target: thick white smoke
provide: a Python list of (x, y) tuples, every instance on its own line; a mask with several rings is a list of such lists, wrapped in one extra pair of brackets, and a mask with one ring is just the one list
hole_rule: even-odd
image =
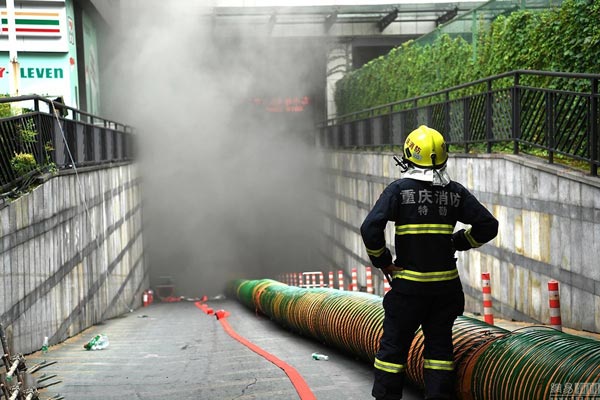
[(276, 277), (279, 272), (311, 270), (317, 267), (316, 244), (318, 225), (313, 213), (316, 166), (312, 143), (305, 130), (314, 124), (310, 113), (295, 115), (266, 113), (250, 101), (253, 97), (319, 95), (324, 89), (323, 48), (279, 41), (248, 31), (221, 30), (216, 35), (207, 9), (196, 6), (190, 1), (127, 1), (123, 6), (120, 29), (116, 30), (104, 73), (104, 92), (109, 99), (106, 112), (115, 119), (135, 126), (139, 135), (146, 229), (144, 236), (153, 285), (159, 283), (159, 276), (173, 276), (178, 294), (189, 296), (221, 293), (226, 282), (234, 278)]

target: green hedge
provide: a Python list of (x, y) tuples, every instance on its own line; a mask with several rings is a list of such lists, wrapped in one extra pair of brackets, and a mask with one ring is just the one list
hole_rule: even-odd
[[(371, 61), (359, 69), (349, 73), (337, 83), (335, 98), (338, 116), (433, 92), (482, 78), (520, 69), (567, 72), (600, 73), (600, 0), (565, 0), (560, 7), (539, 12), (524, 10), (496, 18), (486, 29), (482, 29), (477, 41), (477, 48), (475, 53), (472, 44), (460, 37), (452, 38), (446, 34), (440, 36), (430, 45), (421, 46), (411, 41), (396, 48), (386, 55)], [(554, 82), (527, 82), (548, 86), (559, 85)], [(578, 85), (588, 85), (586, 81)]]

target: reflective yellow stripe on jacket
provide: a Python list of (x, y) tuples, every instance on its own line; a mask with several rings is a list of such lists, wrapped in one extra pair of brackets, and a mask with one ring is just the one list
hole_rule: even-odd
[(399, 364), (387, 362), (382, 361), (376, 358), (375, 357), (374, 367), (380, 370), (390, 373), (399, 373), (405, 370), (405, 364)]
[(464, 234), (466, 239), (473, 248), (477, 248), (483, 245), (482, 244), (482, 243), (477, 242), (472, 236), (471, 233), (471, 229), (467, 229)]
[(372, 256), (377, 257), (381, 256), (385, 251), (386, 247), (385, 246), (381, 248), (376, 250), (372, 250), (367, 248), (367, 254)]
[(396, 235), (419, 234), (452, 234), (454, 229), (453, 225), (447, 224), (407, 224), (403, 225), (396, 225), (395, 230)]
[(459, 277), (458, 271), (456, 268), (451, 270), (430, 272), (419, 272), (411, 270), (405, 269), (397, 271), (392, 272), (392, 279), (398, 278), (399, 279), (403, 279), (420, 282), (427, 282), (446, 281), (455, 279)]
[(437, 370), (445, 370), (450, 371), (454, 370), (454, 365), (453, 361), (427, 359), (426, 359), (424, 361), (424, 368), (432, 369)]

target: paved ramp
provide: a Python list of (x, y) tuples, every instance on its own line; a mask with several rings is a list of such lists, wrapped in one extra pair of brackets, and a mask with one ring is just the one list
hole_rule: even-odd
[[(44, 374), (58, 374), (50, 382), (59, 379), (63, 382), (39, 391), (42, 400), (61, 393), (66, 400), (126, 399), (163, 400), (192, 400), (299, 399), (297, 392), (284, 371), (229, 336), (216, 318), (205, 314), (191, 302), (154, 304), (96, 326), (61, 344), (51, 347), (47, 354), (35, 353), (27, 356), (28, 366), (43, 360), (58, 362), (35, 373), (36, 379)], [(318, 400), (369, 400), (372, 381), (372, 367), (314, 341), (289, 332), (263, 316), (259, 316), (234, 300), (208, 301), (213, 310), (224, 309), (232, 313), (227, 319), (231, 327), (240, 335), (298, 370)], [(98, 332), (109, 336), (110, 344), (106, 350), (85, 351), (83, 345)], [(408, 400), (423, 398), (416, 389), (410, 388), (403, 398)], [(329, 355), (329, 361), (316, 361), (311, 358), (313, 351)]]

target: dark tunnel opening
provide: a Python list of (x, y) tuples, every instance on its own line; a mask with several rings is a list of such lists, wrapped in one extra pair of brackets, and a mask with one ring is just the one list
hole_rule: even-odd
[[(158, 285), (168, 276), (174, 282), (175, 294), (184, 296), (213, 295), (221, 293), (227, 281), (236, 278), (276, 277), (279, 273), (314, 269), (317, 261), (316, 175), (316, 157), (314, 143), (314, 125), (324, 117), (325, 75), (325, 57), (323, 49), (303, 41), (273, 40), (250, 43), (245, 39), (223, 46), (217, 46), (209, 63), (203, 61), (201, 68), (225, 68), (218, 73), (227, 85), (235, 84), (237, 72), (247, 73), (245, 87), (228, 87), (225, 93), (216, 85), (198, 93), (206, 107), (198, 113), (211, 119), (213, 112), (223, 117), (218, 121), (193, 121), (202, 132), (186, 132), (181, 136), (183, 148), (177, 152), (159, 175), (152, 173), (152, 168), (144, 168), (146, 229), (145, 238), (152, 287)], [(161, 154), (154, 146), (163, 147), (160, 140), (147, 143), (147, 154)], [(158, 131), (148, 135), (161, 137)]]

